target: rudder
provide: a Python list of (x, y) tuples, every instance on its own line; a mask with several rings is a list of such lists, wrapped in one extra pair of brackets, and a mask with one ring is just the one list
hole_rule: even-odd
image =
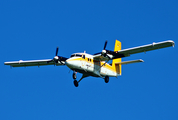
[[(117, 64), (115, 63), (121, 62), (121, 58), (116, 58), (118, 59), (113, 59), (112, 64), (112, 66), (117, 73), (117, 74), (121, 75), (122, 71), (121, 70), (121, 64)], [(117, 40), (115, 42), (114, 52), (122, 50), (121, 49), (121, 42)]]

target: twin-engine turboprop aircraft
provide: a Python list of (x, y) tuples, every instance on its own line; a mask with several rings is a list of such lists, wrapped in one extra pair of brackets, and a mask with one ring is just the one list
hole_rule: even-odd
[[(121, 62), (121, 58), (130, 56), (132, 54), (140, 53), (167, 47), (174, 46), (174, 41), (170, 40), (156, 43), (154, 42), (151, 44), (121, 50), (121, 42), (117, 40), (116, 39), (115, 44), (114, 51), (108, 50), (105, 49), (107, 44), (107, 40), (105, 43), (104, 48), (102, 52), (91, 55), (84, 52), (85, 53), (76, 53), (72, 54), (70, 58), (66, 58), (61, 56), (58, 56), (58, 47), (57, 47), (55, 56), (53, 59), (35, 60), (24, 61), (22, 60), (10, 62), (6, 62), (3, 64), (8, 65), (12, 67), (22, 67), (33, 66), (52, 65), (57, 65), (55, 66), (65, 65), (70, 68), (73, 72), (73, 74), (74, 84), (77, 88), (79, 83), (83, 78), (90, 76), (103, 78), (105, 80), (105, 84), (109, 82), (109, 77), (116, 77), (121, 75), (121, 66), (125, 64), (126, 64), (142, 62), (144, 61), (140, 59), (138, 60), (127, 61)], [(83, 74), (83, 76), (77, 82), (76, 78), (76, 73), (78, 72)], [(110, 64), (106, 63), (110, 60), (112, 60), (112, 64)]]

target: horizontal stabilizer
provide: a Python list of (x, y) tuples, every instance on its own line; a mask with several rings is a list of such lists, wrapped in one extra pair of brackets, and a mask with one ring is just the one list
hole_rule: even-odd
[(128, 64), (141, 62), (145, 62), (141, 59), (137, 60), (134, 60), (121, 62), (116, 63), (114, 64), (119, 64), (123, 65)]

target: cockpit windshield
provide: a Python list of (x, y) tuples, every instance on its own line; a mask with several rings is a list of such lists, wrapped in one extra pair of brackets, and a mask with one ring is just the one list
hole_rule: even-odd
[(72, 54), (71, 57), (82, 57), (82, 55), (80, 54)]

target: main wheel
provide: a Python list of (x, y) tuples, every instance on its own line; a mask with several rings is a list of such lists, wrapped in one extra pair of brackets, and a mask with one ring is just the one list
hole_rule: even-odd
[(109, 77), (107, 75), (105, 78), (105, 83), (108, 83), (109, 81)]
[(73, 79), (75, 80), (77, 78), (76, 73), (73, 73)]
[(74, 83), (75, 87), (78, 87), (78, 81), (76, 80), (74, 80)]

